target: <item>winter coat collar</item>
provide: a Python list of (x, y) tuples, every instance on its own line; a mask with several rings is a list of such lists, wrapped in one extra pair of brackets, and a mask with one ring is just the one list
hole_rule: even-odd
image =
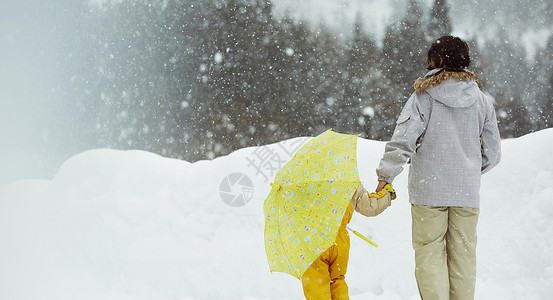
[(476, 76), (473, 72), (467, 71), (456, 72), (454, 71), (447, 71), (440, 68), (432, 70), (425, 75), (425, 77), (417, 79), (414, 84), (415, 91), (418, 93), (424, 92), (431, 88), (436, 86), (449, 79), (455, 79), (465, 81), (475, 81), (478, 85), (478, 80)]
[(468, 107), (474, 104), (476, 100), (480, 97), (481, 92), (478, 86), (478, 81), (474, 73), (465, 70), (461, 71), (448, 71), (441, 69), (436, 69), (431, 71), (423, 78), (418, 79), (414, 85), (416, 92), (420, 93), (424, 92), (437, 101), (449, 107)]

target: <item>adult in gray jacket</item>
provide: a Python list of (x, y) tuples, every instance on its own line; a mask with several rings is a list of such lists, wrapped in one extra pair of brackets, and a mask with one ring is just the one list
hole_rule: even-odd
[(476, 275), (476, 229), (479, 211), (479, 194), (481, 175), (497, 165), (500, 159), (500, 139), (495, 111), (491, 102), (479, 88), (476, 76), (467, 70), (470, 61), (468, 45), (458, 37), (444, 36), (433, 42), (428, 53), (429, 71), (424, 78), (419, 78), (414, 85), (415, 89), (398, 118), (395, 131), (391, 140), (386, 144), (385, 151), (377, 171), (379, 181), (376, 191), (380, 191), (386, 183), (391, 183), (402, 170), (405, 163), (410, 163), (408, 187), (412, 216), (412, 241), (415, 252), (415, 276), (422, 299), (473, 299)]

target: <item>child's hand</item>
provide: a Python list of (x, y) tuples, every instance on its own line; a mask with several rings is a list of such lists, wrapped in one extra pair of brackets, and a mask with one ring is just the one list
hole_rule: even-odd
[(391, 184), (387, 183), (384, 187), (385, 190), (389, 192), (392, 200), (396, 199), (396, 194)]
[(387, 187), (376, 193), (370, 193), (360, 184), (357, 188), (351, 200), (353, 208), (358, 212), (363, 215), (369, 217), (373, 217), (378, 215), (391, 205), (392, 196), (396, 197), (391, 187), (388, 183)]

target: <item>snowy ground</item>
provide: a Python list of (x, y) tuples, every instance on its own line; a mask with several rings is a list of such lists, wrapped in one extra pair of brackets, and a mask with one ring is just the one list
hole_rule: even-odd
[[(93, 150), (78, 155), (65, 162), (52, 180), (19, 181), (0, 187), (0, 299), (71, 299), (249, 299), (302, 299), (301, 282), (288, 275), (269, 272), (264, 251), (263, 234), (264, 221), (262, 204), (270, 188), (271, 168), (281, 166), (306, 138), (298, 138), (276, 144), (239, 150), (226, 157), (194, 163), (168, 159), (142, 151)], [(503, 162), (483, 178), (481, 216), (479, 224), (477, 299), (553, 299), (553, 128), (515, 139), (503, 141)], [(399, 197), (387, 211), (374, 219), (355, 214), (351, 225), (381, 245), (376, 249), (353, 235), (347, 280), (352, 299), (418, 299), (413, 273), (413, 253), (410, 242), (410, 217), (405, 172), (395, 182)], [(374, 170), (383, 151), (383, 143), (360, 139), (358, 152), (361, 178), (373, 189), (376, 182)], [(241, 200), (251, 200), (240, 207)]]

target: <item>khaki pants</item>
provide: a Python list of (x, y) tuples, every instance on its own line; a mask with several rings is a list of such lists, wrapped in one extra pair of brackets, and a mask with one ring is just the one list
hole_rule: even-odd
[(476, 274), (476, 245), (477, 239), (476, 232), (479, 210), (478, 208), (448, 207), (442, 207), (418, 205), (412, 205), (411, 209), (412, 215), (412, 241), (415, 252), (415, 261), (416, 265), (415, 274), (421, 298), (425, 300), (444, 299), (454, 299), (465, 300), (474, 298), (474, 294)]

